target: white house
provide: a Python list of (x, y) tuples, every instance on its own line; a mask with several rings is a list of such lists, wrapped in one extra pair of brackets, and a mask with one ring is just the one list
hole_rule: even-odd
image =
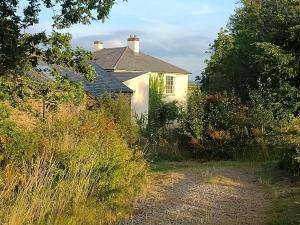
[[(102, 76), (102, 80), (97, 83), (102, 83), (102, 87), (97, 89), (105, 90), (105, 85), (108, 91), (130, 92), (128, 88), (132, 91), (131, 104), (133, 114), (147, 114), (149, 107), (149, 81), (151, 76), (157, 76), (158, 74), (162, 74), (165, 82), (165, 101), (171, 101), (176, 100), (180, 104), (184, 106), (187, 102), (188, 78), (189, 72), (176, 66), (163, 61), (154, 57), (145, 54), (140, 51), (140, 39), (136, 36), (130, 36), (128, 39), (128, 44), (126, 47), (110, 48), (104, 48), (103, 43), (99, 41), (94, 41), (95, 48), (94, 59), (93, 63), (95, 68), (104, 72), (105, 76)], [(104, 80), (110, 76), (110, 81)], [(101, 78), (101, 73), (96, 70)], [(117, 84), (116, 80), (120, 82), (122, 84)]]

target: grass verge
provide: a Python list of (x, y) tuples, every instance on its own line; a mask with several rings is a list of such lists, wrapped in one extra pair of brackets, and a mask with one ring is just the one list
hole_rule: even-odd
[(264, 164), (261, 162), (250, 162), (230, 161), (213, 161), (209, 162), (201, 163), (197, 161), (174, 162), (169, 162), (166, 161), (162, 162), (158, 162), (151, 164), (150, 170), (153, 172), (161, 172), (176, 171), (187, 168), (216, 168), (225, 167), (229, 168), (236, 167), (253, 167), (255, 168)]
[(267, 225), (300, 225), (300, 178), (290, 177), (278, 169), (278, 164), (274, 162), (269, 162), (271, 163), (266, 163), (257, 169), (257, 178), (260, 183), (263, 184), (267, 192), (271, 195), (272, 205), (268, 214)]

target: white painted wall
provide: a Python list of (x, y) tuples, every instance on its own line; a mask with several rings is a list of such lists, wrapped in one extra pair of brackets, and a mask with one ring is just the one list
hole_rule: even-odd
[(174, 77), (174, 94), (166, 94), (165, 92), (165, 96), (164, 100), (167, 102), (176, 101), (178, 102), (178, 106), (185, 108), (187, 104), (188, 94), (188, 74), (172, 74), (167, 73), (165, 74), (164, 75), (164, 82), (166, 82), (166, 76), (170, 76)]
[[(123, 83), (127, 86), (134, 91), (131, 101), (132, 114), (140, 116), (142, 114), (148, 114), (149, 106), (149, 86), (150, 76), (154, 76), (158, 73), (147, 73), (140, 76), (124, 82)], [(188, 75), (182, 74), (164, 74), (164, 81), (166, 81), (166, 76), (174, 76), (174, 94), (166, 94), (164, 100), (168, 102), (175, 101), (175, 99), (178, 103), (178, 106), (185, 108), (187, 103), (188, 85)]]
[(134, 91), (131, 101), (131, 106), (133, 115), (137, 114), (139, 116), (142, 114), (148, 114), (149, 104), (149, 73), (147, 73), (140, 76), (124, 82), (123, 83), (130, 88), (130, 89)]

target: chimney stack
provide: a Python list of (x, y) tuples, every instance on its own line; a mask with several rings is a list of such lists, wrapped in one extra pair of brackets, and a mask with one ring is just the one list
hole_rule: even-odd
[(140, 50), (140, 39), (135, 35), (130, 35), (130, 37), (128, 39), (128, 46), (134, 53), (139, 54)]
[(103, 42), (99, 41), (94, 41), (94, 43), (95, 51), (99, 51), (103, 49)]

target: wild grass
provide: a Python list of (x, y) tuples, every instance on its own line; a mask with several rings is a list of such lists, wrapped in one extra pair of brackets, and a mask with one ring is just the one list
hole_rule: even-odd
[(191, 161), (173, 162), (168, 161), (152, 163), (150, 169), (154, 172), (161, 172), (176, 171), (187, 168), (211, 168), (230, 167), (228, 168), (237, 167), (255, 167), (265, 164), (262, 162), (251, 162), (231, 161), (217, 161), (201, 162), (195, 160)]
[[(22, 155), (17, 158), (11, 158), (7, 152), (5, 164), (0, 168), (0, 224), (11, 225), (35, 225), (39, 224), (52, 225), (93, 225), (112, 224), (119, 219), (125, 217), (131, 209), (136, 197), (141, 191), (146, 180), (147, 166), (139, 150), (130, 149), (121, 134), (120, 128), (109, 118), (101, 112), (90, 112), (73, 110), (53, 114), (42, 124), (33, 131), (32, 135), (38, 138), (36, 145), (32, 145), (33, 157), (29, 160), (23, 160)], [(14, 147), (9, 145), (10, 149)]]
[(293, 225), (300, 224), (300, 182), (299, 178), (291, 177), (284, 172), (279, 170), (278, 163), (274, 162), (270, 162), (264, 164), (257, 169), (256, 173), (259, 184), (260, 183), (263, 185), (270, 196), (272, 200), (272, 206), (268, 213), (268, 225)]
[(236, 181), (231, 178), (225, 176), (219, 175), (214, 175), (216, 176), (212, 176), (208, 178), (206, 182), (209, 184), (213, 185), (230, 186), (240, 186), (240, 183)]

